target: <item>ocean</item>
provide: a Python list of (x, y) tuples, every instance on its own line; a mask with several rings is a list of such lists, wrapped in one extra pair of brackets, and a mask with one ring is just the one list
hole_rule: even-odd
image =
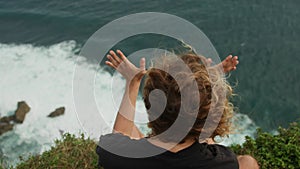
[[(234, 86), (234, 90), (237, 95), (233, 101), (237, 109), (236, 122), (243, 130), (223, 141), (223, 144), (242, 143), (245, 135), (253, 136), (256, 127), (260, 127), (269, 132), (275, 132), (278, 126), (286, 127), (291, 122), (300, 118), (300, 82), (299, 78), (300, 66), (300, 58), (296, 55), (300, 53), (300, 18), (300, 1), (292, 0), (282, 1), (278, 0), (266, 1), (252, 0), (244, 1), (230, 0), (226, 1), (208, 0), (163, 0), (157, 1), (135, 0), (87, 0), (83, 1), (57, 0), (47, 1), (29, 0), (23, 1), (19, 0), (11, 1), (0, 0), (0, 116), (12, 115), (18, 101), (24, 100), (32, 107), (23, 124), (16, 125), (13, 131), (0, 135), (0, 159), (7, 164), (17, 164), (19, 155), (37, 154), (49, 149), (55, 139), (60, 137), (60, 131), (67, 131), (76, 134), (82, 133), (82, 127), (78, 121), (73, 101), (72, 88), (72, 80), (75, 63), (81, 48), (87, 40), (93, 33), (106, 24), (120, 17), (139, 12), (160, 12), (172, 14), (185, 19), (194, 24), (205, 33), (217, 50), (222, 60), (229, 54), (238, 55), (240, 62), (238, 70), (232, 73), (229, 78), (230, 83)], [(150, 46), (154, 47), (162, 44), (163, 38), (157, 37), (147, 38), (141, 36), (119, 44), (118, 47), (128, 53)], [(98, 78), (95, 96), (98, 102), (106, 102), (111, 96), (109, 89), (111, 85), (112, 73), (101, 68), (97, 74)], [(93, 69), (100, 64), (86, 58), (81, 58), (82, 62), (78, 68), (87, 72), (95, 70)], [(61, 106), (66, 107), (66, 112), (63, 116), (51, 119), (45, 117), (52, 111)], [(115, 114), (114, 103), (108, 102), (104, 109)], [(138, 102), (138, 109), (145, 112), (140, 98)], [(123, 79), (118, 76), (114, 76), (114, 80), (122, 83)], [(124, 86), (118, 86), (115, 90), (122, 93)], [(81, 104), (90, 104), (88, 101)], [(135, 43), (137, 39), (140, 43)], [(100, 68), (104, 67), (101, 63)]]

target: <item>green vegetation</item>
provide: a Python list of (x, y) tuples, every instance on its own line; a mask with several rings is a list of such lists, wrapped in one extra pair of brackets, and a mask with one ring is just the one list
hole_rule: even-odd
[(0, 169), (4, 169), (4, 163), (2, 158), (0, 156)]
[[(242, 145), (235, 145), (231, 146), (232, 150), (237, 154), (247, 154), (251, 155), (257, 159), (262, 169), (300, 169), (300, 122), (296, 123), (291, 123), (288, 129), (280, 128), (278, 130), (279, 134), (275, 135), (261, 131), (259, 128), (255, 139), (246, 136), (246, 142)], [(65, 134), (62, 140), (55, 141), (55, 145), (49, 150), (40, 155), (33, 156), (26, 160), (24, 160), (15, 168), (20, 169), (37, 169), (68, 168), (77, 168), (84, 169), (97, 168), (97, 163), (98, 157), (95, 152), (96, 144), (92, 139), (84, 139), (83, 135), (78, 138), (70, 134)]]
[(16, 168), (19, 169), (55, 169), (59, 168), (70, 169), (93, 169), (97, 168), (97, 162), (98, 158), (95, 151), (96, 147), (96, 143), (90, 139), (85, 139), (82, 134), (80, 138), (76, 138), (74, 135), (68, 134), (64, 134), (62, 140), (55, 140), (55, 146), (50, 149), (50, 150), (45, 152), (41, 155), (33, 156), (19, 164)]
[(246, 137), (246, 142), (242, 145), (235, 145), (231, 146), (232, 150), (237, 154), (247, 154), (251, 155), (256, 158), (260, 165), (262, 169), (299, 169), (300, 167), (300, 122), (296, 123), (291, 123), (288, 129), (280, 128), (278, 129), (279, 135), (273, 135), (269, 133), (260, 131), (262, 130), (258, 128), (256, 139), (253, 139), (249, 137)]

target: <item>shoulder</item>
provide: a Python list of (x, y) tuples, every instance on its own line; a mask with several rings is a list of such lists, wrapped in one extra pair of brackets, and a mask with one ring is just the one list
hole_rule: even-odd
[(129, 137), (124, 135), (120, 133), (110, 133), (112, 134), (108, 134), (100, 136), (99, 143), (100, 147), (102, 145), (119, 145), (119, 143), (130, 142), (128, 143), (133, 142), (136, 140), (129, 138)]
[(208, 151), (211, 153), (211, 157), (213, 158), (215, 162), (221, 164), (225, 164), (232, 167), (227, 167), (230, 168), (238, 168), (238, 163), (236, 154), (229, 148), (225, 146), (217, 144), (211, 144), (207, 146)]
[(112, 134), (102, 135), (99, 140), (98, 146), (106, 150), (120, 149), (124, 148), (128, 149), (127, 148), (133, 147), (132, 146), (137, 144), (141, 141), (140, 140), (136, 140), (132, 139), (131, 138), (120, 133), (110, 133)]
[(217, 144), (214, 144), (214, 145), (220, 153), (226, 156), (231, 156), (236, 157), (235, 153), (229, 148), (225, 146)]
[(112, 154), (125, 157), (145, 157), (145, 154), (157, 154), (157, 152), (162, 151), (152, 145), (144, 138), (138, 140), (136, 139), (132, 139), (129, 137), (119, 133), (111, 133), (113, 134), (109, 134), (101, 136), (97, 147), (97, 151), (98, 155), (103, 154)]

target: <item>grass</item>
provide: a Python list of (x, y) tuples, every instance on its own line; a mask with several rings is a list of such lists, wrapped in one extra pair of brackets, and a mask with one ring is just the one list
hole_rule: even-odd
[(31, 156), (30, 158), (22, 162), (15, 168), (20, 169), (60, 169), (58, 168), (71, 169), (75, 168), (84, 169), (92, 169), (97, 168), (97, 163), (98, 157), (95, 151), (96, 144), (93, 140), (89, 139), (84, 139), (83, 135), (77, 139), (74, 135), (68, 134), (64, 134), (62, 140), (56, 140), (55, 145), (49, 150), (40, 155), (35, 156)]

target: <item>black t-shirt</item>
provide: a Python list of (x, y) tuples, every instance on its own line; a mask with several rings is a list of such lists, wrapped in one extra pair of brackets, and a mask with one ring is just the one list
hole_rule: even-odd
[(135, 140), (121, 134), (109, 134), (100, 137), (100, 141), (96, 151), (99, 156), (99, 167), (103, 167), (105, 169), (239, 169), (237, 159), (235, 154), (227, 148), (221, 145), (201, 143), (196, 142), (190, 146), (178, 152), (174, 153), (152, 144), (145, 138), (139, 140)]

